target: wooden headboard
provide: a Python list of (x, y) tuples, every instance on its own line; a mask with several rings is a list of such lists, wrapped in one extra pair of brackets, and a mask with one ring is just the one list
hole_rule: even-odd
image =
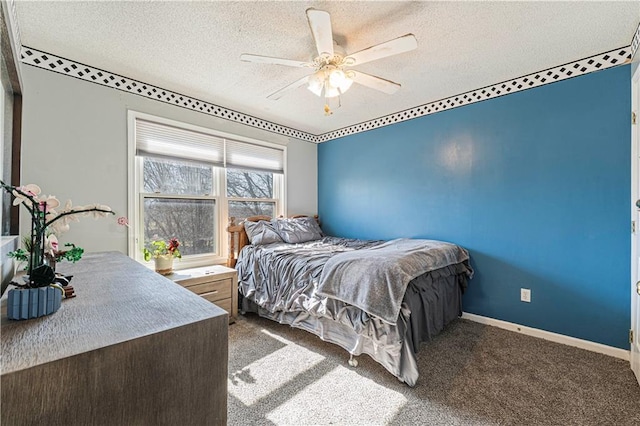
[[(261, 220), (269, 221), (273, 219), (269, 216), (259, 215), (249, 217), (237, 224), (235, 217), (230, 217), (227, 231), (229, 234), (229, 252), (227, 262), (227, 267), (235, 267), (238, 255), (244, 246), (250, 244), (249, 239), (244, 228), (244, 221), (257, 222)], [(309, 217), (306, 215), (295, 215), (290, 218)], [(318, 215), (314, 215), (314, 217), (319, 223)]]

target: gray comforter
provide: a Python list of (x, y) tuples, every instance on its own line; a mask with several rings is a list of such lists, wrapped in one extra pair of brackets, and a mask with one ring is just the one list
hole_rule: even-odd
[[(325, 237), (320, 240), (297, 244), (277, 243), (262, 245), (248, 245), (241, 250), (237, 265), (240, 292), (243, 296), (242, 305), (244, 311), (255, 311), (264, 317), (308, 331), (317, 335), (323, 340), (337, 344), (353, 355), (368, 354), (394, 375), (410, 386), (414, 386), (419, 376), (414, 348), (427, 339), (421, 335), (440, 331), (450, 320), (460, 315), (459, 295), (472, 271), (466, 261), (427, 273), (411, 281), (404, 300), (415, 301), (416, 305), (402, 303), (396, 323), (387, 322), (351, 303), (318, 294), (318, 290), (324, 266), (332, 259), (344, 255), (383, 246), (385, 241), (368, 241), (330, 237)], [(448, 275), (446, 288), (433, 284), (443, 275)], [(421, 314), (415, 316), (411, 315), (413, 309)], [(414, 284), (419, 281), (420, 288)]]
[(427, 272), (468, 260), (468, 252), (459, 246), (442, 241), (415, 239), (395, 239), (382, 244), (353, 251), (342, 252), (328, 259), (323, 269), (316, 291), (318, 295), (338, 300), (357, 307), (389, 324), (396, 324), (405, 292), (409, 281)]
[(316, 316), (326, 317), (346, 324), (360, 330), (370, 317), (359, 308), (337, 300), (317, 295), (316, 291), (323, 268), (329, 259), (337, 254), (374, 247), (384, 243), (384, 241), (368, 241), (330, 237), (325, 237), (319, 240), (296, 244), (278, 243), (245, 247), (240, 255), (236, 266), (239, 276), (239, 289), (243, 295), (270, 312), (287, 311), (304, 311)]

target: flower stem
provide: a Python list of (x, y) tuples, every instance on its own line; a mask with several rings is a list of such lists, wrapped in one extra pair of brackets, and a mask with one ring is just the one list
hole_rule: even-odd
[(35, 218), (32, 217), (31, 228), (31, 243), (30, 247), (31, 255), (29, 261), (28, 275), (30, 276), (34, 268), (35, 258), (34, 260), (34, 255), (35, 239), (34, 241), (35, 235)]
[(78, 210), (73, 210), (61, 213), (49, 221), (44, 223), (44, 227), (46, 228), (59, 219), (65, 216), (81, 213), (85, 213), (95, 211), (105, 213), (115, 214), (116, 213), (110, 210), (102, 209), (96, 207), (92, 207), (94, 208)]
[(28, 205), (24, 204), (24, 206), (29, 212), (33, 216), (35, 211), (37, 210), (36, 207), (40, 203), (31, 195), (23, 191), (17, 187), (12, 186), (5, 183), (4, 181), (0, 180), (0, 184), (7, 192), (12, 193), (14, 191), (22, 195), (28, 199), (32, 204), (31, 209)]

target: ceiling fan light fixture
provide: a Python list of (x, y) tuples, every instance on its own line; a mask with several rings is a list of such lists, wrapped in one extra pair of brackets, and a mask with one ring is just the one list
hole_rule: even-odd
[(347, 91), (351, 86), (353, 82), (352, 78), (342, 70), (332, 66), (330, 69), (324, 68), (317, 71), (309, 77), (307, 87), (311, 92), (320, 97), (329, 98), (339, 96)]
[(342, 83), (339, 87), (341, 93), (343, 93), (347, 91), (351, 86), (353, 83), (353, 79), (351, 78), (347, 75), (345, 75), (345, 77)]
[(353, 82), (352, 78), (346, 73), (340, 69), (333, 69), (329, 74), (329, 83), (333, 88), (337, 88), (341, 94), (346, 92), (351, 86)]
[(275, 100), (279, 99), (286, 93), (305, 86), (318, 97), (324, 97), (326, 101), (325, 110), (326, 115), (331, 115), (331, 109), (328, 105), (328, 99), (340, 101), (340, 96), (348, 90), (354, 82), (387, 94), (393, 94), (402, 86), (398, 83), (359, 71), (350, 70), (351, 67), (417, 49), (417, 40), (413, 34), (409, 34), (348, 54), (333, 38), (331, 20), (328, 12), (309, 8), (306, 12), (310, 29), (318, 55), (310, 61), (303, 61), (251, 54), (242, 54), (239, 58), (243, 61), (264, 64), (273, 64), (315, 69), (311, 75), (307, 75), (271, 94), (266, 97)]
[(327, 83), (325, 87), (325, 96), (326, 98), (330, 98), (339, 96), (343, 94), (351, 87), (352, 81), (350, 80), (346, 80), (341, 87), (334, 87)]
[(326, 76), (324, 70), (320, 70), (309, 76), (307, 88), (313, 93), (321, 98), (323, 90), (325, 86)]
[(328, 77), (330, 85), (334, 87), (341, 87), (344, 83), (346, 78), (345, 74), (342, 70), (335, 68), (337, 69), (332, 69), (329, 73), (329, 77)]
[(325, 90), (324, 95), (325, 98), (331, 98), (336, 97), (341, 95), (341, 93), (340, 89), (332, 86), (327, 82), (325, 86)]

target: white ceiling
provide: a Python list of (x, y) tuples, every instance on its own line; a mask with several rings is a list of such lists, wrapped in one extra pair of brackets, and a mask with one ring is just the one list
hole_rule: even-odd
[[(472, 90), (629, 45), (640, 21), (640, 2), (446, 2), (268, 1), (214, 2), (14, 1), (23, 45), (86, 64), (312, 134), (321, 134)], [(418, 50), (364, 64), (355, 68), (402, 84), (402, 88), (392, 96), (355, 84), (342, 97), (342, 105), (330, 117), (323, 114), (324, 100), (302, 87), (276, 101), (266, 99), (267, 95), (310, 73), (308, 69), (240, 62), (239, 55), (249, 53), (300, 60), (317, 56), (305, 13), (310, 6), (331, 13), (334, 38), (348, 54), (411, 32), (418, 40)]]

